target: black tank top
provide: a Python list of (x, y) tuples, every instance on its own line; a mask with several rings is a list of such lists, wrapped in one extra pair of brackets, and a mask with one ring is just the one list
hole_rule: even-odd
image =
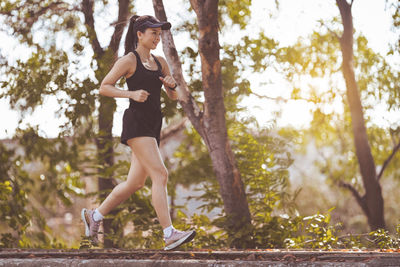
[(154, 59), (157, 65), (157, 70), (150, 70), (144, 67), (141, 61), (140, 57), (136, 51), (133, 51), (136, 57), (137, 62), (136, 66), (136, 70), (133, 75), (126, 79), (129, 91), (133, 91), (142, 89), (150, 93), (150, 94), (145, 102), (137, 102), (130, 98), (129, 100), (130, 102), (129, 108), (131, 109), (140, 110), (145, 112), (149, 115), (161, 115), (161, 107), (160, 98), (162, 82), (160, 81), (159, 77), (163, 77), (161, 70), (162, 68), (160, 63), (156, 57), (152, 53), (151, 55)]

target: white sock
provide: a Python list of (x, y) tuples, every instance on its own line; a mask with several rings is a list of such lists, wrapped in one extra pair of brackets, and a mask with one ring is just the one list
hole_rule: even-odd
[(163, 229), (164, 237), (165, 238), (169, 238), (172, 234), (172, 232), (175, 228), (174, 229), (173, 225), (171, 225)]
[(99, 209), (95, 209), (94, 213), (93, 214), (93, 219), (98, 222), (99, 221), (103, 220), (104, 216), (97, 210)]

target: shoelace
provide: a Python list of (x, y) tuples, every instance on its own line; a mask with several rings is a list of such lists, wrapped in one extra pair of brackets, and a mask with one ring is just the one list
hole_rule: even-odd
[(95, 221), (93, 217), (93, 213), (91, 214), (92, 220), (91, 220), (93, 224), (93, 233), (94, 231), (96, 235), (97, 233), (100, 225), (100, 221)]

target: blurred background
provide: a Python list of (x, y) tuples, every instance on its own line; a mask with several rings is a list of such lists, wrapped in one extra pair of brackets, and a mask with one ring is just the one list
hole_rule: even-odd
[[(395, 234), (399, 220), (397, 187), (399, 182), (400, 114), (399, 60), (400, 6), (397, 1), (384, 0), (344, 1), (303, 1), (219, 0), (218, 5), (218, 34), (222, 88), (206, 88), (202, 81), (206, 78), (202, 64), (202, 53), (199, 49), (199, 15), (189, 1), (171, 0), (164, 2), (165, 13), (172, 26), (171, 31), (184, 78), (195, 103), (203, 112), (211, 101), (204, 92), (208, 90), (221, 90), (225, 107), (226, 132), (245, 191), (252, 225), (235, 237), (228, 225), (229, 218), (216, 163), (210, 155), (210, 148), (183, 107), (162, 94), (162, 106), (164, 117), (160, 150), (170, 174), (168, 188), (171, 211), (175, 224), (184, 228), (194, 225), (199, 235), (193, 246), (199, 248), (228, 246), (265, 248), (274, 247), (304, 247), (307, 240), (323, 240), (323, 246), (348, 246), (338, 235), (359, 235), (382, 227)], [(130, 148), (119, 143), (123, 113), (130, 103), (127, 99), (108, 99), (98, 94), (99, 85), (115, 60), (123, 54), (127, 19), (134, 14), (155, 14), (154, 7), (160, 8), (160, 1), (137, 0), (133, 1), (9, 1), (0, 2), (0, 117), (0, 247), (82, 248), (83, 225), (79, 217), (82, 207), (95, 208), (117, 183), (125, 180), (130, 164)], [(104, 230), (104, 247), (149, 248), (162, 248), (160, 229), (151, 205), (151, 183), (149, 178), (146, 186), (109, 215)], [(341, 5), (349, 7), (352, 26), (349, 36), (343, 33), (349, 25), (344, 23)], [(352, 60), (347, 61), (344, 52), (346, 41), (352, 44)], [(166, 57), (161, 43), (153, 53)], [(345, 76), (354, 78), (356, 84), (346, 83)], [(348, 73), (341, 65), (349, 63), (351, 69)], [(128, 89), (122, 78), (117, 86)]]

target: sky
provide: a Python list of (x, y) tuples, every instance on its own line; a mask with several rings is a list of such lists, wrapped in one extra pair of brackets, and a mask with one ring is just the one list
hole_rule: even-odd
[[(291, 45), (300, 37), (305, 37), (318, 27), (318, 20), (323, 19), (327, 20), (340, 14), (334, 0), (327, 1), (315, 0), (281, 0), (279, 9), (272, 18), (268, 18), (269, 10), (276, 10), (275, 1), (253, 0), (251, 9), (252, 15), (247, 32), (241, 32), (236, 29), (231, 29), (235, 34), (228, 33), (220, 38), (220, 43), (237, 43), (244, 34), (257, 35), (259, 31), (264, 31), (267, 36), (275, 38), (282, 45)], [(388, 51), (388, 43), (393, 43), (396, 37), (390, 30), (391, 24), (391, 16), (385, 8), (386, 0), (355, 0), (352, 10), (355, 29), (365, 35), (371, 48), (383, 55)], [(290, 101), (284, 104), (251, 96), (243, 100), (240, 105), (248, 107), (248, 115), (254, 115), (261, 126), (268, 126), (276, 117), (275, 111), (280, 111), (281, 115), (278, 120), (278, 126), (290, 125), (296, 127), (306, 127), (311, 119), (310, 108), (308, 104), (300, 101)], [(56, 137), (59, 131), (58, 126), (65, 122), (65, 118), (57, 118), (54, 113), (58, 108), (56, 99), (50, 97), (45, 100), (43, 105), (35, 110), (33, 114), (26, 114), (21, 125), (39, 125), (39, 133), (46, 137)], [(252, 90), (261, 95), (266, 95), (270, 97), (289, 97), (290, 85), (280, 76), (273, 73), (250, 73), (244, 73), (250, 81)], [(6, 99), (0, 99), (0, 112), (1, 116), (0, 131), (0, 139), (10, 138), (14, 135), (20, 116), (18, 112), (10, 109)], [(1, 53), (13, 62), (18, 58), (25, 59), (29, 57), (30, 52), (4, 33), (0, 32), (0, 49)], [(182, 2), (178, 0), (164, 1), (168, 18), (173, 25), (178, 25), (185, 17), (186, 11), (182, 11)], [(114, 123), (113, 134), (118, 137), (121, 132), (123, 110), (128, 106), (128, 99), (117, 99), (117, 110), (114, 116)], [(106, 29), (108, 21), (104, 20), (96, 23), (100, 42), (103, 46), (108, 43), (111, 31)], [(154, 14), (152, 7), (152, 1), (144, 0), (135, 0), (137, 14)], [(400, 121), (400, 115), (388, 114), (383, 110), (375, 115), (377, 123), (383, 120), (394, 121)], [(175, 35), (175, 43), (179, 52), (187, 43), (186, 37)], [(61, 36), (56, 40), (64, 47), (72, 46), (71, 41)], [(322, 88), (327, 83), (316, 79), (311, 82)], [(117, 11), (112, 9), (101, 15), (113, 17)], [(154, 53), (159, 55), (163, 55), (161, 42)], [(268, 84), (263, 84), (267, 76), (272, 82)], [(90, 54), (86, 59), (82, 59), (82, 63), (89, 62)]]

